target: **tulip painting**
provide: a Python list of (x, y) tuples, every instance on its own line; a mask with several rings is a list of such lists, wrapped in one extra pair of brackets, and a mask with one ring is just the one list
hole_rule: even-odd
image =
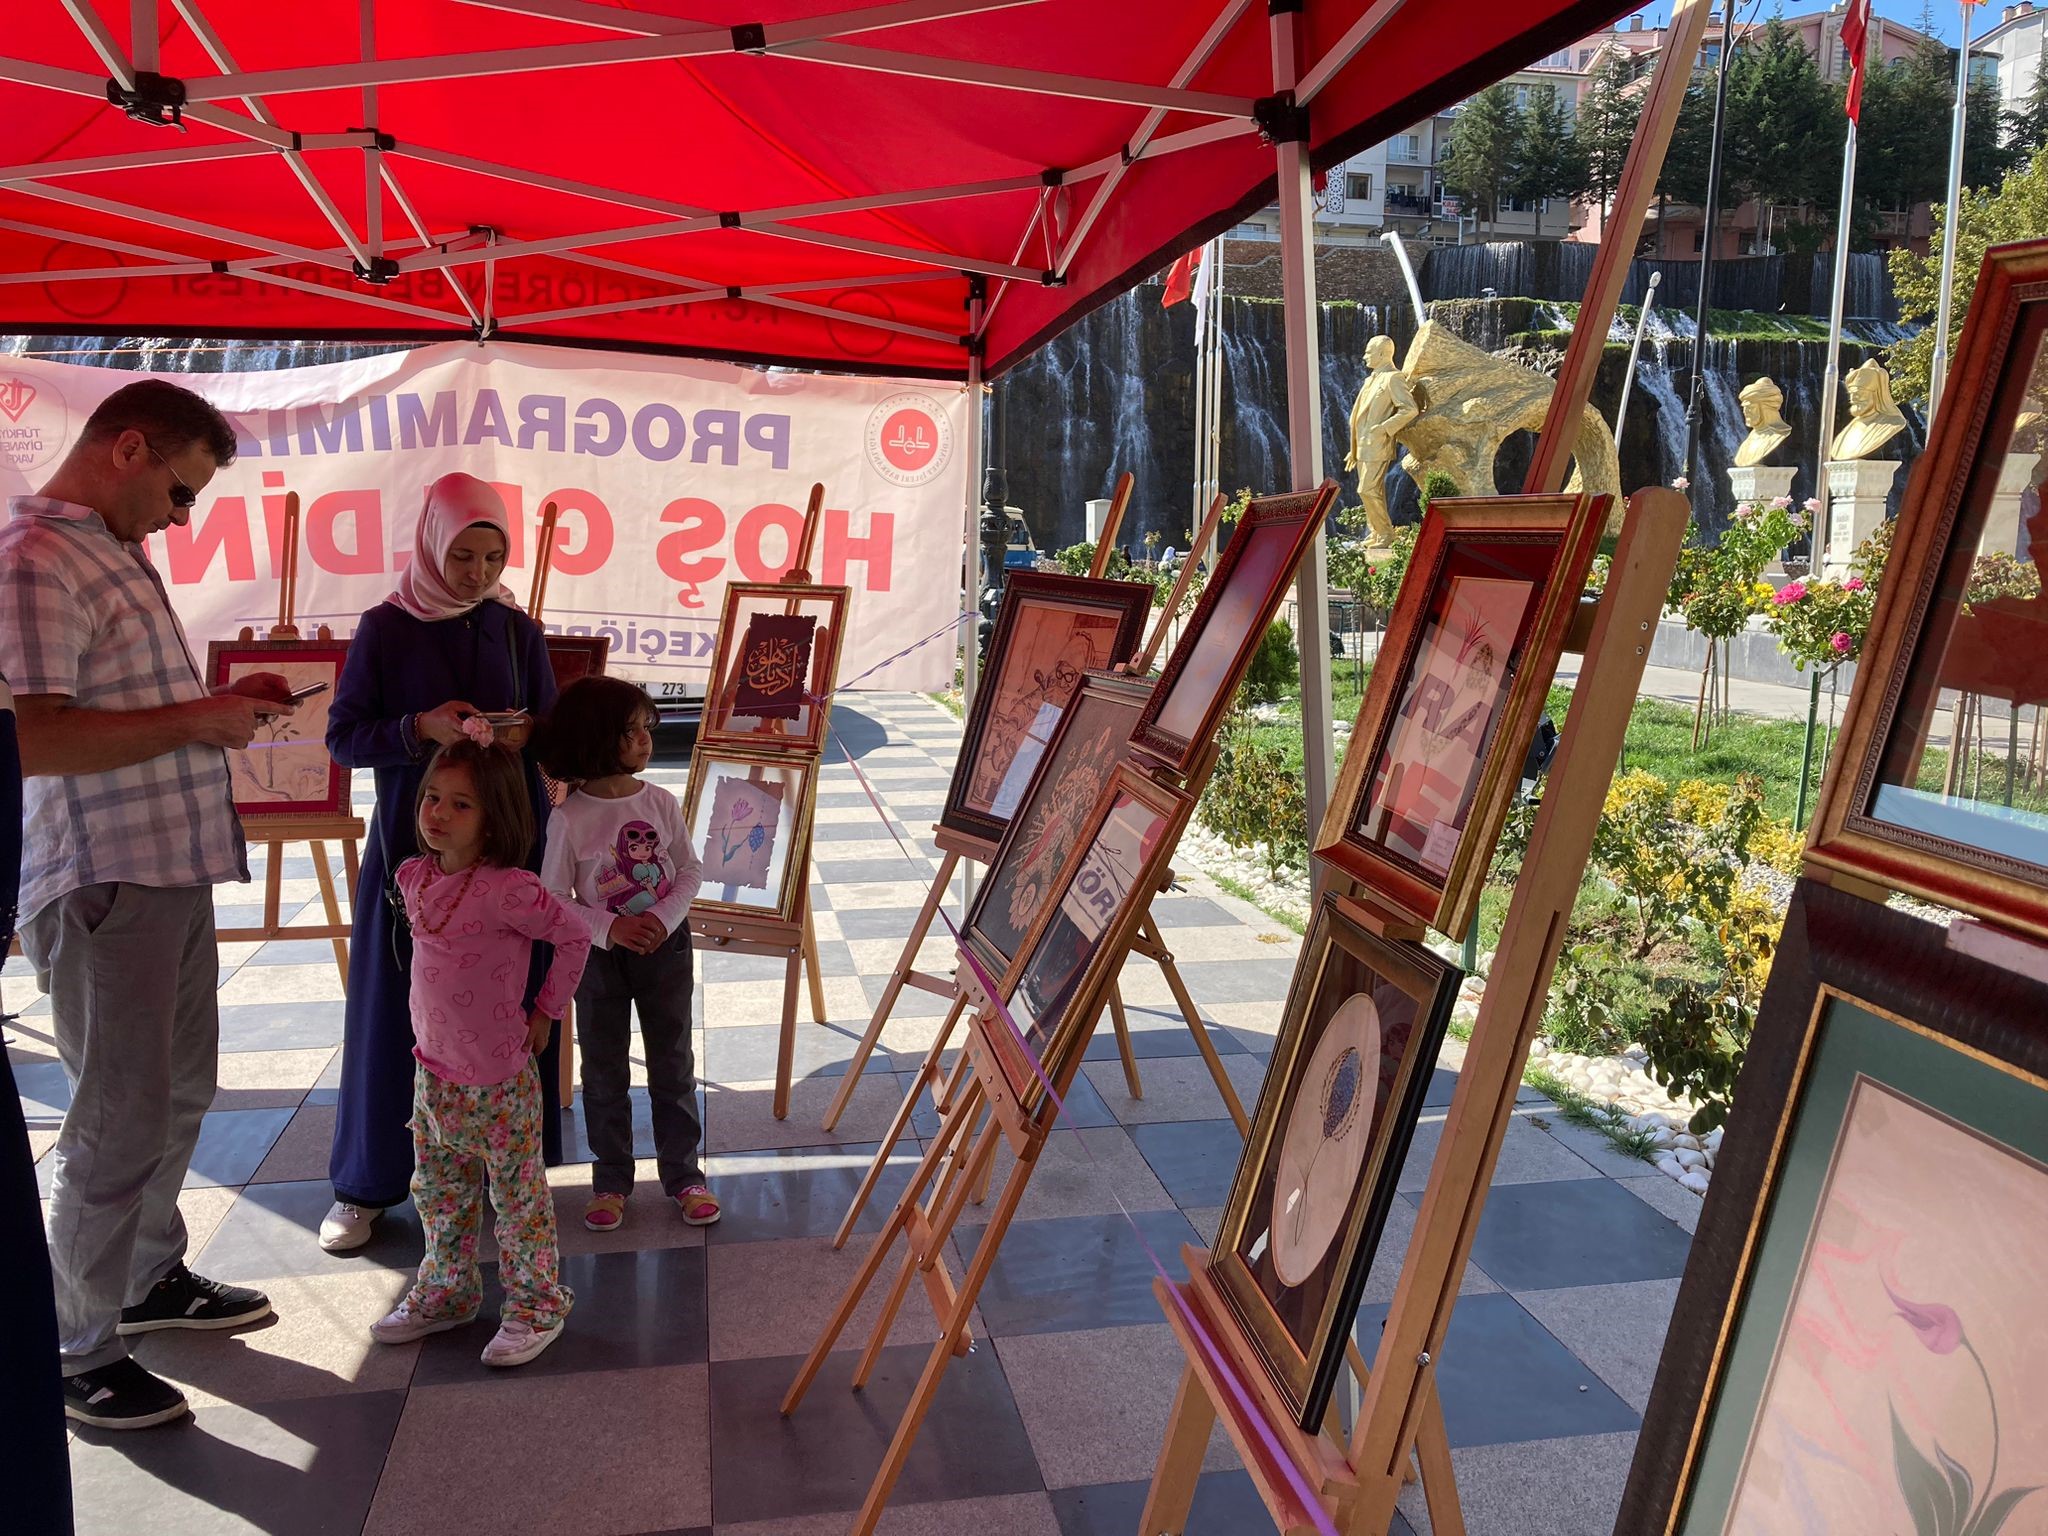
[(772, 889), (771, 875), (778, 862), (776, 857), (782, 800), (779, 787), (735, 775), (721, 778), (714, 785), (710, 826), (701, 852), (704, 886), (762, 890)]
[(1947, 1305), (1904, 1299), (1886, 1283), (1884, 1287), (1899, 1317), (1926, 1351), (1942, 1357), (1965, 1352), (1981, 1380), (1990, 1413), (1989, 1462), (1980, 1494), (1971, 1471), (1936, 1440), (1931, 1461), (1901, 1423), (1895, 1405), (1890, 1410), (1894, 1473), (1917, 1536), (1999, 1536), (2021, 1502), (2040, 1489), (2028, 1485), (1996, 1490), (1999, 1454), (1999, 1404), (1984, 1361), (1967, 1337), (1960, 1315)]
[(1771, 1239), (1802, 1245), (1791, 1286), (1725, 1511), (1696, 1510), (1681, 1528), (1689, 1536), (2032, 1536), (2048, 1530), (2048, 1406), (2035, 1385), (2048, 1377), (2048, 1331), (2038, 1327), (2039, 1276), (2048, 1264), (2048, 1164), (1979, 1133), (1895, 1087), (1859, 1078), (1832, 1135), (1801, 1150), (1826, 1166), (1810, 1216)]

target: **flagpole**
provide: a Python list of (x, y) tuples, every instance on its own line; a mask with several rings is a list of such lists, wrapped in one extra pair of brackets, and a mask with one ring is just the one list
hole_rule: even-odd
[(1960, 7), (1960, 40), (1941, 266), (1935, 346), (1931, 365), (1926, 426), (1931, 431), (1945, 383), (1952, 312), (1952, 297), (1968, 106), (1972, 0), (1962, 0)]
[(1818, 504), (1812, 535), (1814, 557), (1810, 575), (1820, 576), (1831, 531), (1827, 463), (1835, 429), (1837, 395), (1839, 387), (1839, 353), (1844, 317), (1858, 123), (1853, 116), (1848, 121), (1838, 219), (1820, 426), (1816, 497)]

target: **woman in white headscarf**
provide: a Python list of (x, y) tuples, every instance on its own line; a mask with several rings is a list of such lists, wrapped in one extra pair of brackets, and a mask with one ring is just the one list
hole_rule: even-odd
[[(437, 745), (457, 740), (470, 715), (524, 709), (537, 716), (551, 708), (556, 693), (541, 629), (521, 611), (500, 579), (509, 549), (509, 526), (502, 500), (490, 484), (453, 472), (429, 486), (410, 557), (394, 593), (361, 617), (330, 709), (326, 744), (340, 765), (375, 769), (377, 799), (354, 904), (344, 1044), (330, 1172), (336, 1199), (321, 1227), (322, 1248), (341, 1252), (369, 1242), (377, 1214), (407, 1200), (414, 1160), (411, 1136), (413, 1033), (408, 1011), (410, 935), (386, 891), (390, 870), (415, 853), (414, 804), (427, 761)], [(546, 1160), (561, 1160), (556, 1038), (540, 1058)], [(546, 826), (548, 805), (538, 772), (529, 758), (526, 773), (538, 832)], [(544, 850), (537, 835), (528, 866), (537, 871)], [(535, 953), (536, 974), (545, 969), (545, 951)]]

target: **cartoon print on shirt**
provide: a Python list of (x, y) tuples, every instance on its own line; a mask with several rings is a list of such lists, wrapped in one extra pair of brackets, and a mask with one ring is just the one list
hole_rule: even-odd
[(661, 836), (655, 827), (642, 819), (626, 822), (617, 836), (614, 863), (597, 871), (596, 883), (598, 896), (613, 914), (642, 914), (670, 893), (671, 883), (666, 862), (661, 855)]

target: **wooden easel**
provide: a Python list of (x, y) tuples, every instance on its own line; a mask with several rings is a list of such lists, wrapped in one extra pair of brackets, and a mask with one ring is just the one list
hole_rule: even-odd
[[(987, 868), (996, 853), (995, 842), (935, 824), (932, 835), (941, 852), (941, 862), (874, 1013), (849, 1062), (840, 1087), (823, 1120), (823, 1129), (832, 1131), (847, 1107), (873, 1050), (905, 986), (947, 998), (956, 991), (952, 978), (916, 970), (915, 959), (949, 890), (954, 873), (963, 860)], [(1100, 579), (1104, 574), (1134, 488), (1134, 474), (1127, 472), (1118, 477), (1090, 569), (1090, 578)], [(1127, 1056), (1127, 1072), (1135, 1083), (1135, 1065)], [(1175, 587), (1176, 602), (1185, 587), (1185, 579)]]
[[(1189, 1249), (1192, 1279), (1185, 1287), (1154, 1286), (1188, 1358), (1142, 1520), (1143, 1532), (1171, 1536), (1184, 1528), (1209, 1430), (1219, 1418), (1248, 1466), (1279, 1532), (1311, 1531), (1316, 1523), (1263, 1447), (1269, 1433), (1287, 1445), (1297, 1473), (1323, 1499), (1323, 1517), (1346, 1536), (1384, 1536), (1413, 1452), (1418, 1459), (1434, 1529), (1454, 1535), (1463, 1530), (1447, 1449), (1431, 1421), (1437, 1412), (1435, 1370), (1536, 1028), (1540, 1024), (1552, 973), (1647, 659), (1648, 641), (1684, 536), (1689, 510), (1679, 493), (1656, 487), (1632, 496), (1608, 584), (1594, 615), (1581, 675), (1460, 1074), (1411, 1244), (1370, 1372), (1353, 1363), (1364, 1398), (1346, 1445), (1300, 1433), (1285, 1410), (1256, 1395), (1264, 1374), (1195, 1262), (1208, 1255)], [(1240, 1382), (1253, 1385), (1257, 1424), (1221, 1381), (1219, 1357)], [(1203, 1326), (1199, 1341), (1181, 1311), (1184, 1305)]]
[[(359, 874), (359, 852), (366, 828), (361, 817), (342, 815), (253, 817), (244, 819), (244, 841), (266, 849), (262, 920), (257, 925), (216, 929), (217, 941), (262, 943), (283, 939), (329, 939), (345, 994), (347, 985), (352, 924), (343, 919), (334, 871), (328, 856), (327, 843), (339, 843), (348, 897), (353, 905)], [(324, 924), (287, 926), (282, 919), (282, 864), (286, 845), (308, 844), (326, 920)], [(263, 637), (265, 641), (296, 641), (302, 638), (295, 622), (296, 582), (299, 566), (300, 499), (295, 491), (286, 494), (279, 560), (279, 618)], [(313, 635), (315, 641), (332, 641), (331, 629), (321, 624)], [(244, 625), (237, 638), (247, 643), (256, 640), (253, 628)]]
[[(791, 847), (791, 862), (803, 871), (803, 896), (794, 919), (785, 921), (763, 915), (699, 914), (692, 917), (693, 947), (699, 951), (781, 958), (786, 961), (772, 1112), (776, 1120), (787, 1118), (794, 1062), (795, 1028), (800, 974), (808, 974), (809, 996), (814, 1023), (827, 1023), (820, 960), (809, 893), (812, 861), (811, 835), (807, 833), (801, 847)], [(822, 522), (824, 486), (813, 483), (792, 566), (781, 579), (784, 584), (799, 585), (812, 581), (809, 568)], [(806, 792), (811, 804), (800, 808), (791, 825), (813, 828), (818, 769), (823, 753), (803, 752), (811, 765)], [(713, 676), (706, 699), (716, 699), (726, 679)], [(826, 677), (817, 692), (828, 700), (836, 679)], [(726, 636), (718, 635), (714, 654), (723, 657)], [(798, 611), (794, 599), (787, 611)]]

